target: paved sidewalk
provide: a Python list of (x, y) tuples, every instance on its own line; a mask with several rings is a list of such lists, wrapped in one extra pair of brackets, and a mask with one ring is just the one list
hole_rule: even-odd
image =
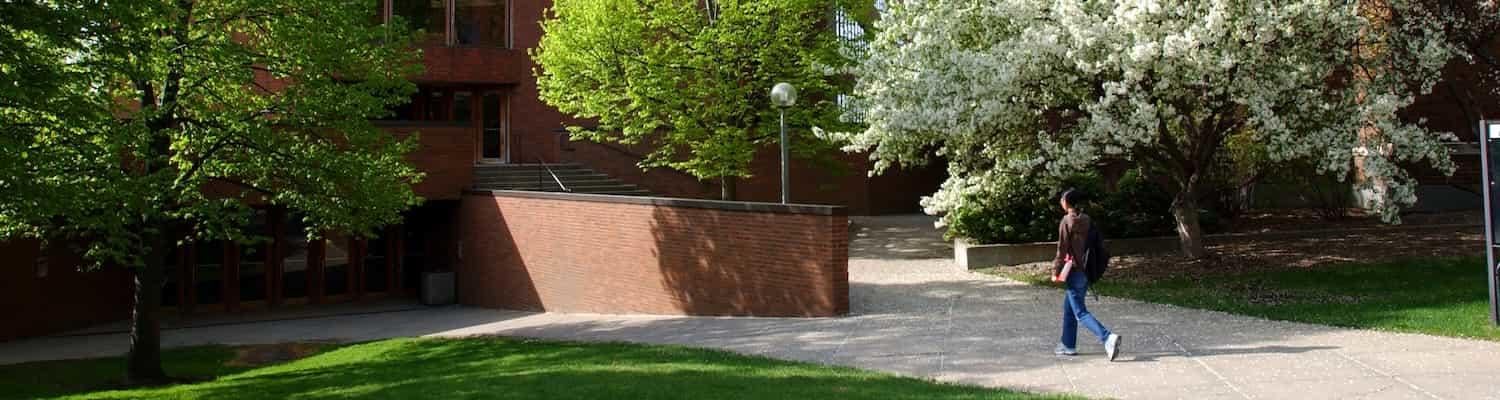
[[(855, 316), (835, 319), (713, 318), (538, 314), (455, 307), (389, 310), (370, 314), (193, 327), (165, 331), (164, 345), (181, 346), (210, 343), (244, 344), (307, 340), (365, 340), (406, 336), (510, 335), (573, 340), (604, 340), (703, 346), (786, 359), (845, 365), (971, 384), (1124, 399), (1323, 399), (1346, 398), (1397, 399), (1500, 399), (1500, 343), (1343, 329), (1263, 320), (1104, 297), (1089, 306), (1103, 321), (1126, 338), (1123, 357), (1116, 363), (1105, 362), (1100, 346), (1083, 332), (1079, 357), (1061, 358), (1050, 355), (1058, 332), (1061, 294), (1054, 290), (1029, 286), (959, 270), (924, 218), (859, 219), (851, 249), (851, 294)], [(42, 359), (89, 357), (123, 353), (129, 338), (121, 333), (47, 338), (0, 344), (0, 364)]]

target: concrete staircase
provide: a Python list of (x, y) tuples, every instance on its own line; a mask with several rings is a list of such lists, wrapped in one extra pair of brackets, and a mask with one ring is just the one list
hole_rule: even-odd
[[(511, 164), (475, 165), (473, 188), (480, 190), (508, 190), (581, 193), (640, 196), (649, 196), (653, 194), (648, 191), (575, 163), (561, 163), (557, 164)], [(558, 185), (558, 180), (562, 181), (562, 187)]]

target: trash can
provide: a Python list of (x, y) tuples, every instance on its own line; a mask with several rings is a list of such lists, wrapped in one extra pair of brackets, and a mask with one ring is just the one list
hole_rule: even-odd
[(440, 305), (446, 305), (454, 303), (456, 297), (455, 292), (455, 274), (451, 271), (442, 271), (438, 272), (423, 272), (421, 296), (424, 304), (433, 306)]

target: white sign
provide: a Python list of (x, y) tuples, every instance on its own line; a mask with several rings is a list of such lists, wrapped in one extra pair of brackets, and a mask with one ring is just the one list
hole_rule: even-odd
[(1488, 126), (1488, 135), (1490, 139), (1500, 139), (1500, 123), (1493, 123)]

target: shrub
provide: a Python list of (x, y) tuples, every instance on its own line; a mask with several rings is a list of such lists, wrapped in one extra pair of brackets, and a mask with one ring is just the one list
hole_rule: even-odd
[[(1024, 243), (1056, 240), (1059, 219), (1062, 213), (1057, 201), (1059, 188), (1074, 187), (1092, 196), (1085, 198), (1084, 209), (1100, 227), (1102, 233), (1109, 238), (1125, 238), (1167, 236), (1175, 235), (1175, 222), (1170, 212), (1172, 199), (1170, 194), (1131, 170), (1119, 180), (1113, 192), (1105, 192), (1101, 179), (1091, 173), (1061, 180), (1047, 179), (1012, 179), (998, 185), (995, 190), (973, 195), (965, 199), (966, 207), (961, 207), (945, 216), (949, 238), (961, 237), (977, 243)], [(1200, 211), (1200, 223), (1207, 233), (1221, 231), (1222, 224), (1217, 214), (1210, 211)]]

